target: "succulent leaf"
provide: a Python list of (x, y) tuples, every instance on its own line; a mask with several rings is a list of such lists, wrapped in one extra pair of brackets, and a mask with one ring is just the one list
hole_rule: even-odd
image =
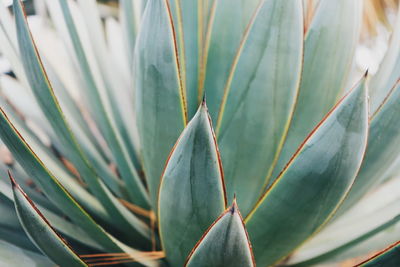
[(56, 263), (59, 264), (71, 266), (88, 266), (72, 249), (48, 222), (34, 204), (17, 184), (10, 174), (10, 178), (12, 183), (16, 210), (21, 223), (30, 238), (40, 250)]
[(368, 112), (367, 91), (364, 78), (327, 116), (314, 130), (299, 148), (289, 163), (274, 183), (267, 190), (256, 206), (245, 220), (247, 229), (252, 242), (255, 256), (258, 265), (271, 265), (286, 256), (319, 229), (332, 215), (347, 194), (354, 180), (361, 163), (366, 146), (368, 125)]
[(364, 159), (360, 170), (348, 196), (339, 211), (339, 214), (353, 205), (363, 196), (373, 188), (373, 186), (383, 181), (385, 172), (393, 163), (398, 157), (400, 150), (398, 145), (400, 141), (400, 129), (397, 123), (400, 119), (400, 80), (392, 89), (382, 105), (372, 117), (370, 124), (368, 145)]
[(278, 176), (280, 172), (290, 159), (302, 141), (307, 135), (333, 106), (342, 92), (348, 78), (348, 74), (352, 64), (356, 47), (359, 39), (361, 24), (361, 19), (362, 1), (358, 0), (351, 1), (343, 0), (332, 1), (330, 0), (321, 0), (319, 3), (312, 21), (306, 33), (304, 45), (304, 59), (301, 82), (299, 90), (299, 94), (294, 112), (284, 146), (271, 177), (271, 183)]
[(1, 109), (0, 118), (0, 135), (2, 140), (9, 148), (18, 162), (22, 165), (29, 176), (35, 177), (37, 182), (39, 183), (50, 200), (62, 210), (70, 216), (73, 221), (81, 226), (89, 236), (98, 242), (102, 247), (114, 252), (124, 252), (131, 253), (132, 250), (118, 241), (110, 235), (90, 217), (57, 180), (48, 170), (34, 153), (26, 142), (22, 138), (12, 125), (3, 111)]
[(137, 38), (134, 67), (135, 71), (136, 104), (138, 120), (138, 128), (141, 141), (143, 162), (153, 208), (157, 209), (157, 196), (161, 174), (169, 153), (186, 124), (187, 120), (186, 109), (186, 103), (181, 82), (176, 42), (169, 8), (167, 0), (152, 0), (147, 4), (141, 25), (142, 29)]
[(385, 100), (386, 97), (390, 92), (394, 83), (396, 83), (400, 76), (400, 4), (398, 8), (397, 15), (396, 23), (394, 26), (389, 46), (387, 51), (381, 63), (377, 73), (371, 78), (370, 86), (371, 106), (371, 114), (374, 114), (379, 108)]
[(91, 67), (88, 60), (72, 16), (67, 0), (59, 0), (59, 4), (61, 8), (62, 12), (75, 53), (77, 57), (78, 63), (87, 87), (84, 93), (90, 101), (90, 106), (92, 110), (92, 116), (94, 117), (107, 141), (119, 168), (121, 175), (127, 186), (126, 187), (133, 201), (144, 208), (148, 208), (148, 198), (146, 191), (132, 162), (129, 157), (128, 149), (124, 145), (122, 139), (122, 135), (118, 130), (114, 116), (115, 108), (110, 101), (112, 101), (105, 86), (101, 86), (100, 82), (96, 78)]
[(217, 123), (216, 130), (223, 164), (226, 174), (226, 183), (228, 195), (228, 201), (232, 201), (233, 193), (237, 193), (237, 200), (243, 214), (246, 216), (260, 195), (271, 167), (276, 160), (284, 140), (295, 103), (300, 79), (303, 48), (303, 18), (301, 1), (297, 0), (283, 1), (275, 1), (262, 1), (243, 40), (226, 86)]
[(210, 266), (221, 267), (225, 266), (240, 267), (254, 267), (255, 264), (250, 242), (241, 216), (235, 200), (234, 202), (209, 228), (198, 242), (190, 254), (185, 265), (189, 267), (202, 266)]
[(161, 240), (168, 259), (175, 266), (182, 266), (189, 252), (212, 222), (225, 210), (226, 200), (222, 169), (215, 138), (205, 102), (203, 102), (195, 115), (183, 132), (170, 155), (161, 181), (159, 193), (159, 223)]
[(235, 58), (243, 35), (260, 0), (220, 0), (213, 2), (210, 12), (209, 21), (207, 25), (203, 56), (201, 63), (201, 67), (199, 75), (199, 94), (201, 97), (205, 91), (208, 97), (208, 105), (211, 118), (214, 123), (216, 123), (223, 95), (225, 85), (229, 76), (229, 71)]
[[(75, 165), (81, 176), (95, 195), (96, 195), (107, 211), (114, 219), (116, 224), (123, 230), (129, 231), (134, 235), (136, 239), (144, 239), (149, 238), (149, 231), (146, 225), (136, 218), (122, 206), (102, 183), (93, 167), (83, 153), (64, 116), (59, 105), (53, 90), (48, 80), (44, 69), (29, 31), (28, 26), (23, 11), (22, 6), (19, 0), (14, 0), (14, 9), (17, 28), (18, 41), (21, 55), (26, 59), (23, 61), (25, 71), (34, 94), (40, 106), (59, 139), (66, 149), (67, 156)], [(139, 180), (138, 182), (144, 191), (144, 187)]]

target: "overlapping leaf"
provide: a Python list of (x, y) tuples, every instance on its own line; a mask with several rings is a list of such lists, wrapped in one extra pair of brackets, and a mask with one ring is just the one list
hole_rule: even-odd
[(212, 222), (225, 210), (226, 202), (223, 174), (215, 139), (204, 101), (196, 114), (183, 132), (172, 152), (166, 166), (162, 179), (159, 192), (159, 225), (162, 244), (170, 263), (174, 266), (182, 266), (189, 252)]
[(304, 59), (301, 82), (298, 99), (286, 140), (281, 153), (271, 177), (271, 182), (276, 178), (303, 140), (332, 107), (344, 89), (353, 61), (355, 51), (359, 38), (361, 25), (362, 1), (358, 0), (351, 1), (345, 0), (339, 0), (335, 1), (327, 0), (320, 0), (312, 21), (306, 33), (304, 47)]
[[(136, 239), (146, 240), (149, 236), (149, 231), (146, 225), (139, 220), (117, 201), (115, 200), (113, 195), (109, 193), (107, 188), (103, 186), (97, 174), (86, 158), (69, 127), (65, 119), (42, 65), (28, 28), (21, 4), (18, 0), (14, 0), (14, 8), (18, 38), (21, 54), (25, 59), (23, 63), (25, 71), (34, 94), (38, 103), (52, 127), (57, 134), (66, 151), (67, 156), (74, 164), (82, 177), (110, 215), (115, 218), (115, 223), (122, 229), (129, 231), (136, 236)], [(142, 193), (144, 198), (145, 191), (141, 192), (139, 188), (145, 189), (139, 180), (136, 193)], [(29, 167), (20, 162), (25, 169)]]
[(12, 181), (15, 205), (16, 210), (20, 221), (26, 232), (38, 248), (57, 264), (66, 264), (69, 266), (87, 266), (83, 260), (82, 260), (53, 228), (33, 203), (16, 183), (10, 175)]
[(282, 259), (319, 229), (329, 218), (343, 200), (351, 186), (361, 163), (367, 142), (368, 114), (367, 91), (365, 87), (365, 79), (363, 79), (329, 114), (310, 135), (299, 148), (289, 163), (271, 187), (267, 191), (245, 221), (252, 243), (257, 264), (264, 266), (273, 264)]
[(283, 1), (263, 1), (254, 16), (254, 20), (244, 38), (226, 85), (218, 119), (216, 130), (226, 177), (228, 201), (232, 201), (235, 191), (243, 214), (247, 214), (258, 198), (276, 160), (284, 140), (295, 103), (300, 79), (303, 48), (303, 21), (301, 1), (297, 0)]
[(186, 103), (180, 76), (178, 56), (176, 51), (177, 47), (169, 7), (166, 0), (153, 0), (148, 3), (143, 17), (141, 30), (137, 39), (134, 64), (135, 72), (136, 106), (139, 134), (142, 147), (142, 154), (146, 176), (153, 208), (157, 208), (157, 195), (161, 174), (169, 153), (186, 124), (187, 120), (186, 111)]
[(239, 267), (254, 267), (255, 264), (250, 242), (235, 200), (234, 202), (210, 227), (196, 245), (190, 254), (185, 265), (190, 267), (205, 266), (209, 266), (222, 267), (226, 266)]

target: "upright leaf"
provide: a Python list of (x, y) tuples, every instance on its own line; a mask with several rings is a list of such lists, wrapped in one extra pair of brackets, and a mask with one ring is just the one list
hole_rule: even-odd
[(167, 256), (168, 261), (174, 266), (182, 266), (191, 249), (209, 226), (224, 210), (226, 205), (225, 192), (222, 169), (216, 142), (204, 101), (196, 114), (185, 129), (171, 153), (164, 172), (160, 186), (159, 195), (159, 225), (162, 244)]
[(208, 104), (212, 121), (216, 122), (223, 94), (223, 90), (228, 78), (230, 69), (233, 63), (243, 35), (257, 6), (260, 0), (214, 0), (210, 12), (210, 16), (206, 31), (206, 38), (204, 46), (204, 51), (202, 52), (201, 67), (199, 71), (199, 96), (203, 95), (203, 91), (207, 92), (208, 98)]
[(217, 135), (223, 164), (225, 168), (228, 197), (228, 201), (232, 201), (233, 193), (237, 194), (237, 200), (243, 214), (246, 215), (260, 195), (267, 176), (278, 155), (284, 140), (295, 103), (300, 79), (303, 48), (303, 18), (301, 0), (268, 0), (262, 2), (248, 31), (243, 40), (226, 85), (217, 123)]
[(354, 0), (350, 1), (346, 0), (322, 0), (319, 1), (317, 10), (306, 34), (304, 46), (304, 59), (301, 82), (298, 99), (286, 140), (284, 145), (282, 151), (271, 178), (275, 179), (294, 153), (303, 140), (308, 134), (333, 106), (342, 92), (348, 77), (353, 60), (356, 47), (358, 43), (361, 24), (362, 4), (362, 0)]
[(157, 195), (161, 174), (169, 153), (186, 124), (186, 103), (180, 78), (179, 65), (176, 49), (177, 49), (171, 17), (167, 0), (153, 0), (148, 2), (143, 18), (140, 32), (137, 39), (134, 64), (135, 72), (136, 103), (139, 135), (141, 140), (143, 162), (153, 207), (157, 207)]
[(361, 163), (367, 142), (368, 118), (368, 104), (364, 78), (329, 114), (311, 133), (299, 148), (287, 166), (267, 191), (245, 221), (252, 243), (257, 264), (262, 266), (271, 265), (282, 259), (319, 229), (331, 216), (345, 197), (353, 182)]
[(30, 238), (41, 251), (57, 264), (72, 266), (87, 266), (85, 262), (79, 257), (49, 223), (28, 197), (16, 183), (10, 174), (10, 178), (12, 182), (14, 196), (15, 206), (19, 219), (24, 229)]
[(226, 266), (237, 267), (254, 267), (255, 264), (250, 242), (241, 216), (235, 201), (235, 199), (233, 205), (225, 211), (210, 227), (196, 245), (190, 254), (185, 265), (189, 267), (206, 266), (222, 267)]

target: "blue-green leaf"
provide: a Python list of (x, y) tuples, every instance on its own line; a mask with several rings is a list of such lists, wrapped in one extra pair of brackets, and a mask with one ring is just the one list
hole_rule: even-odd
[[(90, 164), (87, 158), (83, 153), (62, 112), (59, 104), (45, 72), (36, 48), (30, 33), (22, 6), (19, 0), (14, 0), (14, 9), (20, 53), (24, 59), (23, 63), (26, 75), (38, 103), (66, 151), (67, 156), (74, 164), (82, 177), (110, 215), (114, 218), (116, 225), (120, 228), (130, 232), (138, 239), (147, 240), (150, 236), (150, 232), (146, 225), (127, 211), (118, 201), (114, 201), (114, 196), (108, 192), (107, 188), (102, 186), (102, 183), (94, 169)], [(28, 167), (21, 163), (24, 168)]]
[(143, 162), (153, 207), (157, 208), (157, 197), (161, 174), (170, 151), (186, 124), (187, 119), (186, 112), (186, 103), (180, 77), (178, 56), (176, 50), (177, 49), (171, 17), (167, 0), (152, 0), (147, 3), (141, 26), (141, 30), (137, 39), (134, 64), (135, 72), (136, 104), (139, 135), (141, 140)]
[(30, 238), (40, 250), (56, 263), (61, 265), (76, 266), (87, 266), (85, 262), (79, 257), (49, 223), (28, 197), (16, 183), (10, 174), (10, 178), (12, 183), (14, 196), (15, 206), (19, 219), (24, 229)]
[(245, 220), (247, 229), (251, 239), (257, 264), (262, 266), (271, 265), (282, 259), (319, 229), (331, 216), (345, 197), (354, 181), (357, 172), (361, 164), (367, 141), (368, 119), (368, 110), (367, 91), (364, 78), (329, 114), (312, 132), (299, 148), (289, 163), (274, 183), (268, 189), (256, 206)]
[(389, 169), (398, 157), (400, 150), (399, 144), (400, 140), (400, 80), (392, 89), (382, 105), (372, 117), (371, 119), (369, 133), (369, 139), (366, 153), (360, 171), (350, 192), (339, 212), (342, 212), (349, 208), (376, 185), (383, 181), (386, 176), (384, 175), (385, 171)]
[(205, 266), (222, 267), (226, 266), (235, 267), (254, 267), (255, 264), (250, 242), (241, 216), (235, 200), (231, 207), (226, 210), (209, 228), (198, 242), (190, 254), (185, 265), (189, 267)]
[(279, 159), (271, 176), (271, 183), (276, 178), (295, 152), (297, 148), (310, 132), (332, 107), (337, 101), (339, 96), (343, 93), (353, 61), (356, 47), (358, 43), (361, 28), (362, 0), (354, 0), (350, 1), (346, 0), (320, 0), (314, 16), (305, 36), (304, 51), (304, 58), (301, 82), (299, 94), (289, 130)]
[(218, 119), (216, 131), (226, 178), (228, 201), (232, 201), (233, 193), (237, 193), (237, 200), (243, 214), (247, 214), (261, 194), (263, 187), (282, 146), (287, 131), (294, 107), (300, 80), (303, 48), (303, 18), (301, 0), (269, 0), (262, 2), (243, 40), (226, 85)]
[(257, 6), (260, 0), (214, 0), (210, 12), (209, 22), (207, 24), (206, 35), (199, 73), (199, 95), (202, 96), (203, 92), (207, 92), (208, 98), (208, 104), (211, 118), (214, 123), (216, 122), (221, 103), (223, 96), (224, 88), (228, 79), (231, 67), (234, 61), (244, 33)]
[(225, 210), (226, 202), (222, 168), (216, 143), (209, 116), (204, 102), (183, 132), (177, 143), (172, 151), (160, 184), (159, 203), (159, 225), (162, 244), (169, 262), (174, 266), (182, 266), (188, 254), (207, 228)]

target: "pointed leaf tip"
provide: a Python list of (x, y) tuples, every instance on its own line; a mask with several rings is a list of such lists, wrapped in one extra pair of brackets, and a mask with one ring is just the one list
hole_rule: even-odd
[(223, 212), (205, 232), (190, 253), (186, 261), (185, 266), (238, 266), (255, 267), (255, 262), (251, 245), (239, 210), (235, 200), (234, 200), (231, 207), (230, 207)]
[[(189, 252), (209, 226), (226, 208), (226, 199), (222, 169), (214, 133), (207, 109), (203, 101), (192, 119), (182, 133), (171, 152), (163, 173), (159, 189), (158, 212), (160, 239), (168, 260), (174, 266), (182, 266)], [(172, 207), (174, 212), (170, 212)]]
[(15, 180), (11, 174), (11, 171), (9, 170), (7, 170), (8, 175), (12, 186), (13, 188), (17, 186), (18, 188), (18, 186)]
[(66, 242), (58, 233), (40, 211), (33, 202), (18, 184), (12, 176), (10, 172), (8, 172), (13, 187), (14, 203), (18, 218), (24, 230), (33, 243), (46, 255), (57, 264), (75, 267), (82, 267), (87, 265), (73, 249)]

